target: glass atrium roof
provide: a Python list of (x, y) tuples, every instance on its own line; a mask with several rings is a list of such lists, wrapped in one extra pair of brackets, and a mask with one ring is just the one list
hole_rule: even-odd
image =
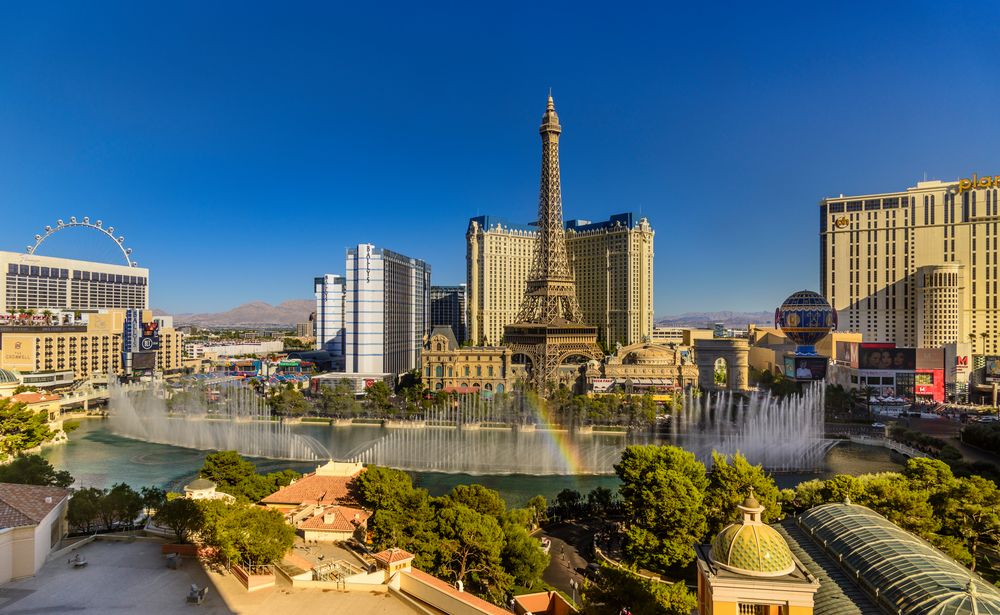
[(870, 593), (887, 612), (903, 615), (1000, 615), (1000, 591), (923, 540), (903, 530), (877, 513), (865, 507), (851, 504), (827, 504), (810, 509), (798, 518), (799, 526)]

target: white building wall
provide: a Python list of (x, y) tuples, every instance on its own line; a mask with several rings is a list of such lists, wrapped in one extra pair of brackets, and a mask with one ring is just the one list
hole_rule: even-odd
[(325, 350), (338, 357), (343, 357), (344, 353), (345, 329), (345, 292), (346, 280), (343, 276), (327, 274), (322, 277), (315, 279), (314, 290), (316, 302), (316, 315), (315, 326), (317, 350)]
[(345, 315), (345, 338), (346, 372), (380, 373), (384, 371), (384, 271), (383, 255), (371, 244), (359, 244), (356, 249), (348, 251), (346, 262), (346, 279), (344, 309)]

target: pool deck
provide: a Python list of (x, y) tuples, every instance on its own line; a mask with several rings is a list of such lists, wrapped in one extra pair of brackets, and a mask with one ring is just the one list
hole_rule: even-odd
[[(233, 576), (206, 570), (196, 559), (186, 559), (177, 570), (168, 569), (158, 542), (116, 542), (94, 541), (76, 550), (89, 564), (76, 570), (66, 562), (72, 554), (49, 560), (35, 577), (0, 585), (0, 614), (37, 615), (43, 613), (71, 612), (83, 614), (114, 613), (175, 614), (190, 608), (206, 614), (314, 615), (318, 613), (333, 614), (413, 615), (415, 611), (402, 601), (388, 593), (327, 591), (310, 589), (294, 589), (279, 576), (275, 587), (248, 593)], [(191, 584), (210, 588), (205, 601), (199, 606), (185, 604)]]

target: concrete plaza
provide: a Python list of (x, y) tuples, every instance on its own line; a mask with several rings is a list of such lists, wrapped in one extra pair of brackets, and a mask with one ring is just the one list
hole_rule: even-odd
[[(0, 586), (0, 612), (5, 615), (71, 612), (83, 614), (116, 613), (173, 614), (191, 608), (207, 614), (313, 615), (320, 613), (332, 614), (413, 615), (414, 611), (403, 601), (389, 594), (372, 592), (343, 592), (292, 588), (279, 574), (277, 586), (248, 593), (232, 575), (208, 571), (195, 559), (185, 559), (177, 571), (167, 568), (159, 543), (143, 541), (129, 542), (94, 541), (65, 556), (49, 560), (35, 577)], [(209, 588), (206, 599), (201, 606), (188, 605), (185, 600), (191, 584)], [(78, 553), (88, 561), (87, 567), (73, 568), (66, 560)]]

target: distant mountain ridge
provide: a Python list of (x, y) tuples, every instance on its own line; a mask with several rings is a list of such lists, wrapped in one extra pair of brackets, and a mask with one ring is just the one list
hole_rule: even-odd
[(726, 327), (745, 327), (749, 324), (773, 325), (774, 317), (773, 312), (762, 311), (752, 312), (720, 311), (716, 312), (689, 312), (678, 315), (663, 316), (656, 319), (656, 326), (667, 327), (696, 327), (703, 328), (712, 323), (722, 322)]
[[(272, 305), (262, 301), (255, 301), (243, 304), (224, 312), (208, 313), (191, 313), (173, 314), (175, 325), (218, 326), (271, 325), (293, 325), (299, 323), (307, 322), (310, 314), (315, 308), (315, 301), (308, 299), (285, 300), (277, 305)], [(158, 314), (164, 314), (159, 310), (153, 310)]]

